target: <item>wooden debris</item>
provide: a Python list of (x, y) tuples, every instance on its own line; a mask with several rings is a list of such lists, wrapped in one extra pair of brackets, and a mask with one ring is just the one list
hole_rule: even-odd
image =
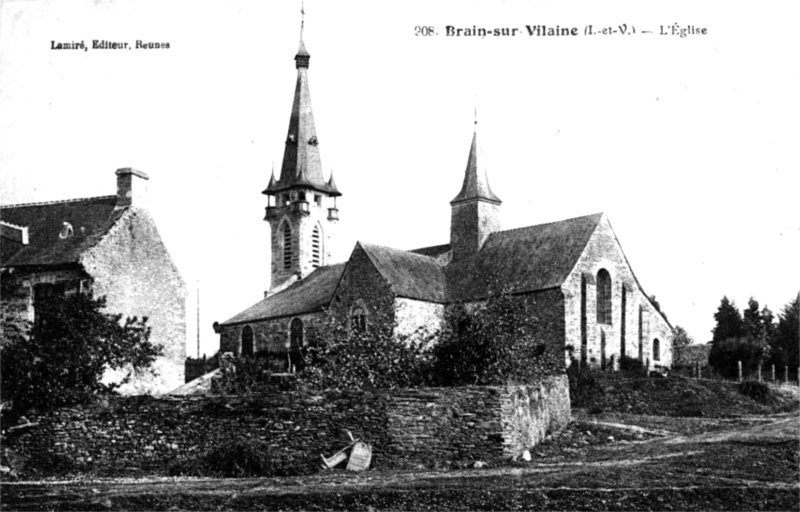
[(355, 442), (348, 461), (347, 470), (352, 471), (362, 471), (369, 468), (371, 461), (371, 454), (372, 454), (370, 445), (362, 442)]

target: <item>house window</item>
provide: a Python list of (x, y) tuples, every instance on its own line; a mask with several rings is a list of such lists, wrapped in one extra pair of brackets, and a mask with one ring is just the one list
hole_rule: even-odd
[(351, 332), (357, 333), (361, 333), (366, 332), (366, 314), (364, 308), (361, 306), (356, 306), (351, 313)]
[(243, 356), (248, 357), (252, 357), (254, 353), (254, 333), (252, 327), (247, 325), (242, 329), (241, 338), (241, 352)]
[(657, 338), (653, 340), (652, 349), (652, 353), (653, 361), (660, 361), (660, 342)]
[(303, 345), (303, 323), (300, 318), (296, 318), (291, 321), (290, 326), (290, 351), (296, 351), (300, 349)]
[(283, 254), (283, 269), (287, 270), (291, 269), (292, 263), (293, 254), (292, 247), (292, 239), (291, 228), (288, 222), (285, 222), (282, 226)]
[(315, 268), (319, 267), (321, 263), (321, 231), (319, 226), (315, 226), (312, 235), (312, 266)]
[(306, 194), (304, 191), (300, 191), (299, 194), (299, 200), (301, 201), (305, 201), (306, 199)]
[(314, 197), (316, 205), (321, 207), (322, 205), (322, 196), (316, 193)]
[(611, 292), (611, 278), (609, 272), (605, 269), (601, 269), (597, 275), (597, 302), (596, 306), (597, 316), (597, 323), (610, 325), (612, 323)]

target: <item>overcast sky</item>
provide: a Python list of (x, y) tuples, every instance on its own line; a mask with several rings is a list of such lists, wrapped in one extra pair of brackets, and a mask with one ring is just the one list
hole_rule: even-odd
[[(333, 168), (340, 191), (340, 224), (334, 259), (345, 261), (357, 240), (406, 249), (449, 242), (450, 200), (459, 192), (478, 104), (479, 141), (493, 191), (502, 199), (502, 228), (520, 227), (605, 211), (639, 280), (647, 294), (655, 294), (673, 325), (683, 325), (698, 342), (710, 340), (714, 312), (725, 294), (743, 308), (751, 295), (777, 313), (800, 289), (799, 139), (800, 73), (794, 2), (469, 2), (305, 1), (305, 42), (311, 57), (309, 81), (325, 177)], [(6, 204), (115, 194), (115, 169), (134, 166), (150, 175), (150, 209), (167, 246), (190, 287), (188, 354), (196, 355), (196, 286), (199, 282), (201, 351), (211, 355), (219, 346), (210, 324), (226, 320), (261, 299), (269, 284), (269, 225), (262, 220), (272, 162), (280, 169), (296, 76), (294, 61), (300, 30), (300, 1), (38, 1), (2, 0), (0, 26), (0, 202)], [(94, 41), (170, 43), (163, 50), (51, 50), (51, 42)], [(518, 28), (516, 37), (446, 37), (448, 27)], [(579, 36), (530, 37), (525, 25), (576, 27)], [(707, 29), (706, 35), (659, 35), (675, 25)], [(587, 24), (595, 31), (625, 24), (627, 34), (585, 36)], [(417, 27), (432, 27), (436, 35), (417, 35)]]

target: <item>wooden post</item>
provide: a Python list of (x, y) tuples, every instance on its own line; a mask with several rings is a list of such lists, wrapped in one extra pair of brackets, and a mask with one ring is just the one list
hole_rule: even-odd
[(771, 367), (772, 373), (772, 380), (774, 383), (775, 379), (775, 366), (774, 363)]
[(761, 364), (759, 364), (758, 369), (758, 381), (761, 382), (762, 382), (762, 369)]
[(742, 365), (741, 361), (738, 361), (738, 381), (741, 382), (742, 382)]
[(787, 385), (788, 383), (788, 365), (786, 365), (784, 369), (784, 381)]

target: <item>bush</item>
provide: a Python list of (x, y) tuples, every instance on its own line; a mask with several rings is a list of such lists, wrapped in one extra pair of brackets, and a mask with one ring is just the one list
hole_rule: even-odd
[(429, 359), (428, 340), (412, 340), (396, 335), (396, 321), (393, 298), (387, 297), (374, 304), (369, 305), (369, 320), (360, 328), (353, 327), (349, 309), (334, 301), (323, 320), (323, 327), (318, 334), (309, 335), (309, 343), (304, 355), (307, 365), (298, 376), (302, 383), (316, 389), (337, 388), (358, 389), (403, 388), (424, 385), (429, 371)]
[(743, 394), (757, 401), (764, 403), (771, 403), (775, 402), (775, 397), (772, 390), (766, 383), (748, 380), (739, 384), (739, 391)]
[(573, 407), (583, 407), (606, 394), (595, 376), (595, 370), (588, 368), (579, 368), (578, 361), (574, 360), (567, 371), (569, 382), (569, 390), (571, 403)]
[(725, 377), (733, 379), (738, 377), (738, 362), (741, 361), (744, 374), (751, 374), (756, 371), (764, 356), (764, 347), (756, 343), (743, 338), (730, 338), (725, 340), (714, 343), (709, 355), (709, 364), (718, 372)]
[(638, 358), (627, 356), (621, 356), (620, 361), (620, 370), (625, 372), (629, 372), (642, 374), (646, 374), (646, 369), (643, 363)]
[(525, 300), (512, 294), (508, 289), (489, 297), (485, 303), (471, 307), (461, 306), (455, 307), (447, 312), (445, 330), (433, 351), (433, 368), (434, 384), (442, 386), (482, 385), (497, 385), (530, 382), (538, 378), (563, 370), (563, 351), (550, 349), (531, 334), (531, 326), (537, 322)]
[(106, 301), (104, 297), (97, 299), (83, 293), (65, 297), (54, 297), (37, 304), (37, 319), (27, 332), (13, 322), (13, 316), (6, 311), (12, 306), (5, 303), (0, 304), (3, 311), (0, 341), (0, 374), (4, 400), (12, 399), (14, 407), (22, 411), (32, 407), (54, 407), (89, 402), (93, 396), (114, 391), (121, 384), (104, 384), (102, 378), (107, 369), (128, 369), (132, 372), (149, 371), (152, 364), (163, 352), (163, 348), (149, 341), (151, 330), (146, 317), (122, 319), (122, 315), (105, 313)]

